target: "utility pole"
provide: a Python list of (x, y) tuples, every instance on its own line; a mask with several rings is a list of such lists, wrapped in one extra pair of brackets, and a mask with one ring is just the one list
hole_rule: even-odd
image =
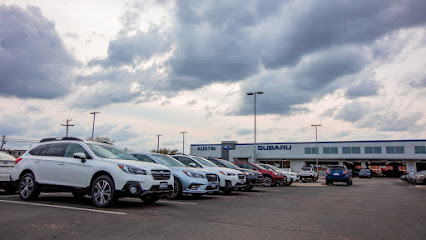
[(315, 127), (316, 137), (316, 170), (319, 176), (318, 169), (318, 151), (319, 153), (318, 144), (318, 135), (317, 131), (318, 127), (323, 126), (320, 124), (314, 124), (310, 126)]
[(259, 95), (265, 93), (262, 91), (256, 91), (258, 92), (253, 92), (245, 93), (250, 96), (253, 95), (254, 97), (254, 135), (253, 156), (253, 163), (256, 163), (257, 159), (256, 152), (256, 95)]
[(5, 141), (5, 135), (3, 135), (1, 144), (0, 151), (3, 151), (3, 147), (6, 142)]
[(73, 126), (75, 126), (73, 124), (69, 124), (70, 121), (72, 121), (72, 119), (67, 119), (66, 122), (66, 124), (61, 124), (61, 126), (66, 126), (66, 137), (68, 137), (68, 127)]
[(94, 136), (94, 132), (95, 122), (95, 118), (96, 114), (99, 114), (101, 112), (91, 112), (89, 113), (94, 115), (93, 122), (92, 133), (91, 140), (93, 140)]
[(159, 134), (157, 136), (158, 140), (157, 141), (157, 153), (159, 153), (159, 142), (160, 136), (163, 136)]
[(186, 133), (188, 132), (184, 131), (179, 133), (183, 134), (183, 149), (182, 154), (184, 154), (184, 150), (185, 140), (185, 133)]

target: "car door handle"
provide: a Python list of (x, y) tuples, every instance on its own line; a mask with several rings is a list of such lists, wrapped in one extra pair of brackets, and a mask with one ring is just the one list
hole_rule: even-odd
[(64, 162), (60, 162), (59, 165), (65, 165), (65, 163)]

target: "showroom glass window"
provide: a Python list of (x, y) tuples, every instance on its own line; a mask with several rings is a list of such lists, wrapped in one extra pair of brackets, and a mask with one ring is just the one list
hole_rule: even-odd
[(386, 149), (386, 153), (389, 154), (404, 154), (405, 152), (405, 150), (403, 146), (387, 146)]
[(426, 146), (415, 146), (415, 154), (426, 154)]

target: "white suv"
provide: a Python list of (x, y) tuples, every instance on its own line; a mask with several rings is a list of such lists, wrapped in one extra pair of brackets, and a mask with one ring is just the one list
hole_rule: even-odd
[(26, 153), (16, 160), (16, 165), (11, 171), (11, 179), (18, 182), (18, 192), (21, 199), (26, 200), (36, 199), (42, 191), (70, 191), (77, 198), (81, 198), (88, 194), (92, 197), (92, 202), (98, 207), (111, 207), (121, 196), (140, 197), (146, 203), (152, 203), (158, 200), (161, 196), (172, 192), (174, 179), (169, 168), (160, 165), (141, 162), (129, 154), (108, 144), (86, 141), (76, 138), (48, 138), (40, 141), (40, 143), (30, 148)]
[(301, 180), (305, 179), (310, 178), (313, 180), (318, 180), (318, 174), (312, 167), (306, 166), (304, 168), (303, 166), (299, 172), (300, 178)]

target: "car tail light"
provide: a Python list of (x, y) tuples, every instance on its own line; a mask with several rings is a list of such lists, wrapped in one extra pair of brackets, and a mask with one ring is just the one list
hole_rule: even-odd
[(344, 171), (343, 174), (349, 174), (349, 172), (348, 171)]
[(19, 162), (23, 159), (21, 158), (17, 158), (15, 162), (15, 165), (19, 163), (17, 162)]
[(330, 174), (330, 170), (328, 170), (327, 169), (326, 174)]

